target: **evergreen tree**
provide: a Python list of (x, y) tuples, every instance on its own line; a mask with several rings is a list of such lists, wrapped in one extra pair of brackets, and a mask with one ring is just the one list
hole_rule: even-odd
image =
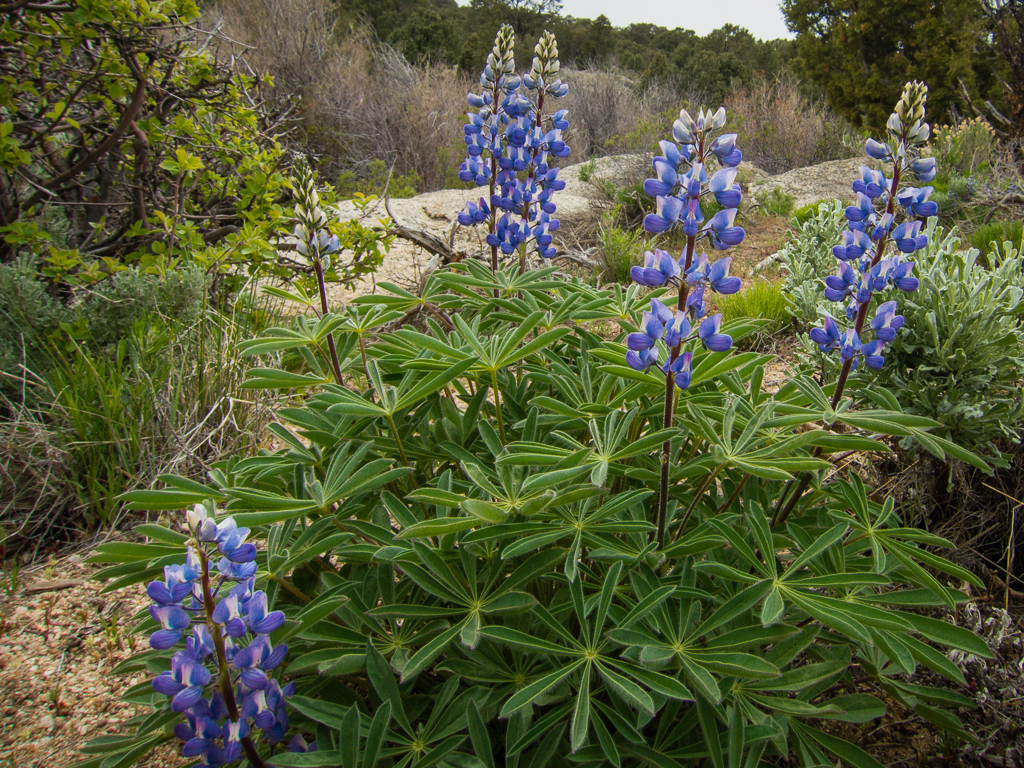
[(986, 37), (980, 0), (931, 0), (895, 3), (890, 0), (782, 0), (782, 7), (789, 29), (797, 34), (796, 46), (801, 74), (823, 87), (831, 107), (860, 127), (882, 130), (892, 103), (898, 99), (905, 82), (916, 79), (929, 83), (929, 110), (941, 120), (954, 108), (964, 107), (958, 89), (960, 80), (971, 93), (986, 93), (992, 86), (993, 74), (987, 60), (977, 54)]

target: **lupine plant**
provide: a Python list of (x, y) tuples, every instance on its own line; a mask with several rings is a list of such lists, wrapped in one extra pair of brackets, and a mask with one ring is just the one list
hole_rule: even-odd
[[(868, 369), (879, 370), (884, 364), (884, 352), (904, 323), (904, 317), (896, 313), (897, 301), (889, 300), (878, 304), (877, 298), (891, 287), (903, 292), (916, 292), (920, 281), (912, 275), (914, 263), (906, 257), (928, 246), (928, 236), (920, 231), (925, 220), (939, 211), (936, 203), (928, 199), (934, 188), (913, 186), (907, 182), (929, 182), (937, 173), (935, 158), (919, 156), (930, 135), (930, 125), (924, 121), (927, 86), (917, 81), (907, 84), (887, 124), (888, 139), (884, 143), (869, 137), (864, 150), (871, 159), (890, 165), (891, 176), (863, 165), (852, 187), (858, 201), (844, 210), (848, 226), (841, 243), (831, 250), (840, 263), (838, 273), (825, 278), (824, 298), (832, 302), (848, 302), (845, 315), (850, 326), (843, 330), (832, 316), (826, 315), (820, 328), (811, 329), (809, 336), (823, 354), (838, 353), (841, 366), (831, 399), (833, 410), (840, 404), (849, 375), (862, 361)], [(789, 499), (785, 491), (779, 501), (779, 517), (783, 521), (811, 480), (805, 474)], [(869, 329), (874, 338), (864, 342)], [(872, 306), (875, 314), (868, 323)], [(887, 256), (890, 245), (895, 251)]]
[(570, 151), (561, 134), (569, 127), (564, 108), (545, 116), (545, 100), (565, 97), (569, 87), (557, 77), (560, 67), (555, 37), (546, 31), (537, 43), (530, 72), (519, 77), (515, 73), (513, 28), (508, 24), (501, 26), (480, 78), (481, 94), (468, 93), (468, 104), (476, 111), (468, 113), (469, 122), (463, 127), (468, 156), (460, 167), (459, 178), (463, 181), (489, 187), (489, 197), (467, 205), (457, 218), (463, 227), (487, 223), (486, 243), (490, 246), (492, 271), (498, 271), (499, 254), (506, 256), (518, 253), (520, 274), (525, 272), (528, 253), (531, 245), (543, 259), (551, 259), (557, 252), (551, 242), (560, 222), (552, 216), (557, 208), (551, 198), (555, 192), (565, 188), (565, 182), (557, 178), (559, 169), (549, 165), (550, 158), (568, 158)]
[[(177, 647), (185, 637), (185, 650), (177, 650), (170, 659), (170, 667), (152, 679), (153, 690), (170, 698), (170, 711), (184, 714), (186, 722), (175, 724), (173, 734), (183, 742), (182, 756), (201, 759), (197, 766), (218, 766), (236, 762), (244, 754), (251, 767), (266, 766), (257, 751), (252, 734), (257, 728), (271, 746), (282, 742), (289, 727), (284, 701), (295, 691), (294, 682), (284, 686), (268, 675), (283, 662), (289, 646), (272, 646), (269, 635), (283, 625), (285, 618), (281, 611), (269, 611), (266, 592), (254, 590), (256, 546), (246, 540), (250, 530), (238, 527), (230, 516), (216, 523), (207, 505), (197, 504), (187, 515), (187, 554), (184, 564), (163, 566), (163, 578), (150, 582), (146, 590), (154, 605), (149, 606), (150, 615), (161, 627), (150, 635), (150, 647), (159, 652)], [(315, 751), (315, 744), (308, 745), (297, 735), (291, 746), (291, 751)]]
[[(276, 749), (255, 718), (247, 734), (258, 754), (250, 757), (240, 728), (235, 732), (250, 765), (386, 768), (543, 768), (561, 765), (752, 768), (763, 761), (876, 768), (878, 761), (839, 734), (868, 733), (893, 702), (965, 742), (974, 738), (952, 711), (972, 702), (953, 689), (965, 681), (946, 649), (991, 656), (981, 637), (929, 613), (947, 611), (966, 598), (955, 586), (978, 578), (934, 553), (949, 542), (904, 525), (894, 500), (873, 495), (856, 474), (835, 476), (798, 500), (784, 523), (771, 517), (784, 484), (807, 472), (837, 470), (831, 459), (851, 451), (886, 451), (879, 434), (926, 435), (937, 423), (902, 412), (891, 394), (872, 392), (873, 409), (834, 408), (819, 383), (798, 374), (773, 393), (763, 387), (765, 356), (728, 348), (757, 324), (708, 322), (693, 296), (739, 288), (724, 263), (701, 258), (695, 246), (701, 237), (720, 247), (742, 238), (729, 212), (704, 224), (698, 212), (702, 196), (735, 193), (730, 173), (739, 159), (716, 114), (702, 112), (681, 127), (656, 166), (659, 204), (652, 227), (682, 226), (689, 242), (681, 260), (654, 252), (635, 273), (640, 284), (603, 291), (545, 268), (526, 270), (468, 259), (428, 275), (419, 294), (383, 282), (337, 317), (328, 311), (316, 320), (338, 333), (337, 356), (340, 378), (308, 320), (253, 341), (246, 352), (271, 356), (297, 349), (308, 363), (304, 371), (255, 368), (248, 386), (304, 392), (281, 409), (272, 431), (280, 446), (216, 463), (202, 482), (166, 475), (160, 488), (127, 495), (131, 508), (169, 512), (171, 525), (139, 526), (148, 543), (108, 542), (96, 551), (108, 592), (164, 576), (154, 593), (172, 599), (205, 572), (227, 588), (225, 609), (204, 594), (200, 613), (213, 640), (255, 633), (217, 679), (251, 700), (250, 682), (281, 685), (297, 750), (316, 741), (316, 753)], [(132, 734), (93, 741), (83, 766), (123, 766), (179, 734), (224, 746), (223, 726), (189, 721), (147, 681), (126, 693), (127, 701), (156, 708), (126, 724)], [(140, 616), (139, 631), (156, 632), (156, 646), (119, 670), (160, 674), (172, 666), (171, 641), (188, 628), (176, 610)], [(171, 673), (175, 697), (214, 678), (189, 661), (189, 672)], [(951, 681), (934, 688), (913, 675), (920, 665)], [(375, 324), (414, 316), (422, 319), (373, 336)], [(708, 152), (725, 161), (726, 171), (705, 179)], [(667, 284), (678, 291), (676, 314), (661, 306)], [(176, 530), (193, 504), (205, 504), (183, 535)], [(284, 622), (263, 641), (265, 623), (280, 610)], [(172, 570), (188, 545), (196, 552), (184, 570)], [(219, 548), (229, 562), (202, 570)], [(613, 339), (593, 332), (617, 324)]]
[[(678, 227), (686, 237), (686, 248), (678, 259), (661, 249), (645, 253), (644, 267), (633, 267), (630, 274), (637, 284), (652, 287), (668, 284), (678, 288), (677, 305), (674, 313), (656, 298), (651, 299), (651, 312), (644, 312), (642, 331), (628, 335), (626, 361), (635, 370), (642, 371), (658, 362), (658, 341), (663, 341), (669, 352), (661, 368), (666, 377), (663, 425), (666, 430), (672, 425), (674, 388), (687, 389), (692, 378), (693, 352), (682, 350), (689, 342), (698, 341), (709, 351), (724, 352), (732, 347), (732, 337), (721, 332), (722, 314), (706, 317), (705, 292), (708, 288), (717, 293), (732, 294), (741, 289), (741, 279), (728, 275), (731, 259), (727, 257), (711, 263), (704, 252), (694, 261), (698, 242), (705, 242), (719, 252), (743, 241), (746, 232), (733, 224), (742, 198), (740, 186), (734, 183), (743, 154), (736, 146), (736, 134), (721, 134), (727, 120), (724, 106), (715, 113), (701, 109), (695, 121), (684, 108), (672, 128), (673, 141), (664, 140), (659, 143), (664, 154), (652, 160), (656, 177), (645, 181), (644, 191), (657, 199), (657, 210), (644, 218), (644, 228), (657, 235)], [(657, 540), (660, 547), (665, 541), (671, 442), (667, 439), (663, 445), (661, 479), (657, 503)], [(700, 204), (712, 197), (724, 208), (705, 223)], [(722, 166), (709, 177), (708, 170), (712, 161)]]

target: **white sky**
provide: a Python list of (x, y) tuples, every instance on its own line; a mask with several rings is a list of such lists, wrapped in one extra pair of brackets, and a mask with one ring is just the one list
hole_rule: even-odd
[(671, 29), (677, 27), (692, 29), (701, 36), (728, 23), (744, 27), (756, 37), (764, 40), (793, 36), (787, 31), (778, 0), (734, 0), (730, 1), (688, 0), (563, 0), (563, 15), (594, 19), (604, 13), (616, 27), (623, 27), (635, 22), (653, 23)]

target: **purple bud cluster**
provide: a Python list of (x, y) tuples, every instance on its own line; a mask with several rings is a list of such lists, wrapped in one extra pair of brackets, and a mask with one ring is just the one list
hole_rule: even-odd
[[(148, 611), (161, 627), (149, 637), (153, 650), (168, 650), (185, 638), (184, 649), (176, 651), (170, 661), (170, 669), (159, 674), (151, 684), (157, 692), (170, 697), (170, 710), (184, 714), (187, 721), (174, 727), (175, 735), (184, 742), (182, 755), (200, 759), (198, 767), (225, 765), (237, 761), (254, 728), (258, 728), (271, 745), (282, 742), (289, 725), (284, 701), (295, 691), (294, 682), (283, 686), (269, 675), (282, 663), (288, 651), (287, 645), (273, 646), (269, 636), (283, 625), (285, 618), (281, 611), (270, 611), (266, 593), (255, 589), (256, 546), (246, 540), (250, 530), (238, 527), (230, 516), (217, 524), (203, 505), (197, 505), (186, 516), (190, 535), (185, 564), (165, 566), (162, 580), (151, 581), (146, 590), (153, 602)], [(289, 745), (291, 751), (315, 751), (299, 737)]]
[(522, 246), (531, 244), (543, 258), (552, 258), (556, 253), (551, 236), (559, 227), (552, 195), (566, 186), (558, 177), (559, 169), (550, 165), (550, 158), (568, 158), (571, 149), (565, 144), (563, 133), (568, 129), (567, 110), (561, 109), (548, 116), (544, 114), (545, 99), (565, 97), (569, 87), (557, 78), (559, 64), (553, 36), (545, 33), (538, 44), (531, 72), (520, 77), (514, 74), (513, 39), (511, 28), (502, 27), (480, 79), (482, 93), (468, 93), (468, 104), (476, 111), (469, 113), (464, 135), (468, 156), (460, 166), (459, 177), (464, 182), (490, 186), (489, 198), (481, 197), (477, 203), (470, 202), (458, 216), (460, 225), (469, 226), (489, 222), (487, 244), (505, 255), (513, 254)]
[[(681, 389), (687, 389), (691, 379), (692, 352), (680, 350), (682, 343), (695, 340), (711, 351), (726, 351), (732, 347), (732, 337), (721, 333), (722, 314), (706, 317), (705, 291), (709, 289), (719, 294), (733, 294), (741, 289), (741, 278), (729, 275), (731, 259), (727, 257), (712, 263), (704, 252), (694, 261), (694, 247), (698, 239), (705, 238), (714, 250), (724, 250), (743, 241), (746, 232), (733, 224), (743, 195), (735, 180), (742, 153), (736, 146), (736, 134), (718, 134), (727, 121), (724, 107), (713, 113), (701, 109), (695, 121), (684, 109), (673, 127), (673, 141), (660, 141), (663, 154), (653, 160), (654, 177), (645, 181), (644, 190), (657, 199), (657, 210), (644, 218), (644, 228), (657, 235), (679, 226), (688, 239), (687, 250), (677, 258), (660, 249), (646, 252), (643, 266), (632, 266), (630, 274), (634, 282), (647, 287), (678, 286), (680, 293), (680, 306), (674, 313), (656, 299), (652, 299), (651, 310), (643, 313), (642, 330), (627, 337), (626, 364), (640, 371), (658, 364), (659, 352), (656, 342), (663, 341), (671, 352), (661, 369)], [(711, 197), (725, 208), (705, 222), (699, 203)], [(707, 168), (712, 161), (721, 166), (709, 179)]]
[[(929, 128), (923, 121), (926, 89), (919, 84), (909, 84), (888, 123), (889, 140), (885, 142), (868, 139), (864, 150), (870, 158), (891, 164), (891, 176), (864, 166), (852, 186), (858, 201), (844, 210), (849, 229), (843, 235), (843, 242), (831, 250), (840, 263), (837, 273), (825, 279), (824, 297), (831, 302), (846, 302), (846, 320), (855, 326), (843, 330), (833, 317), (826, 317), (821, 328), (811, 329), (810, 338), (824, 353), (838, 352), (843, 364), (855, 369), (862, 359), (868, 368), (878, 371), (884, 364), (884, 351), (904, 322), (903, 315), (896, 315), (896, 301), (880, 303), (869, 326), (874, 338), (868, 342), (863, 341), (868, 310), (874, 296), (890, 287), (905, 292), (917, 291), (920, 282), (913, 275), (914, 262), (905, 258), (928, 246), (928, 236), (921, 232), (923, 219), (938, 214), (938, 205), (929, 198), (934, 189), (903, 184), (908, 179), (926, 183), (934, 178), (937, 171), (934, 157), (920, 157), (917, 150), (928, 138)], [(885, 256), (889, 243), (896, 247), (892, 256)], [(915, 118), (910, 126), (904, 122), (908, 114)]]

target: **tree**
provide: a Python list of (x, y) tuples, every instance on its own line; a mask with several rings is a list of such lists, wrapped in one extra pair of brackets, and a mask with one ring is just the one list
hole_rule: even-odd
[(979, 0), (927, 0), (895, 3), (890, 0), (783, 0), (782, 7), (789, 29), (798, 34), (796, 44), (801, 74), (823, 87), (831, 107), (858, 126), (879, 131), (884, 125), (892, 104), (898, 100), (904, 83), (915, 78), (929, 85), (929, 112), (939, 119), (965, 103), (958, 90), (961, 79), (971, 94), (987, 94), (994, 86), (993, 73), (978, 52), (985, 39), (984, 19)]
[(1024, 139), (1024, 0), (984, 0), (984, 8), (989, 27), (992, 31), (992, 51), (1003, 64), (1000, 80), (1002, 109), (990, 103), (986, 111), (996, 125), (1005, 131), (1010, 138)]
[(281, 213), (278, 197), (285, 180), (278, 170), (284, 154), (278, 140), (290, 125), (286, 114), (268, 107), (260, 80), (237, 73), (213, 53), (218, 43), (191, 27), (199, 12), (191, 0), (153, 0), (146, 5), (124, 0), (97, 0), (87, 3), (43, 0), (11, 9), (0, 24), (0, 36), (7, 51), (5, 85), (0, 92), (0, 261), (10, 261), (22, 254), (40, 257), (40, 268), (62, 297), (70, 297), (69, 285), (95, 283), (135, 262), (156, 269), (171, 269), (183, 257), (203, 260), (211, 272), (237, 258), (251, 264), (277, 253), (266, 239), (277, 229)]

